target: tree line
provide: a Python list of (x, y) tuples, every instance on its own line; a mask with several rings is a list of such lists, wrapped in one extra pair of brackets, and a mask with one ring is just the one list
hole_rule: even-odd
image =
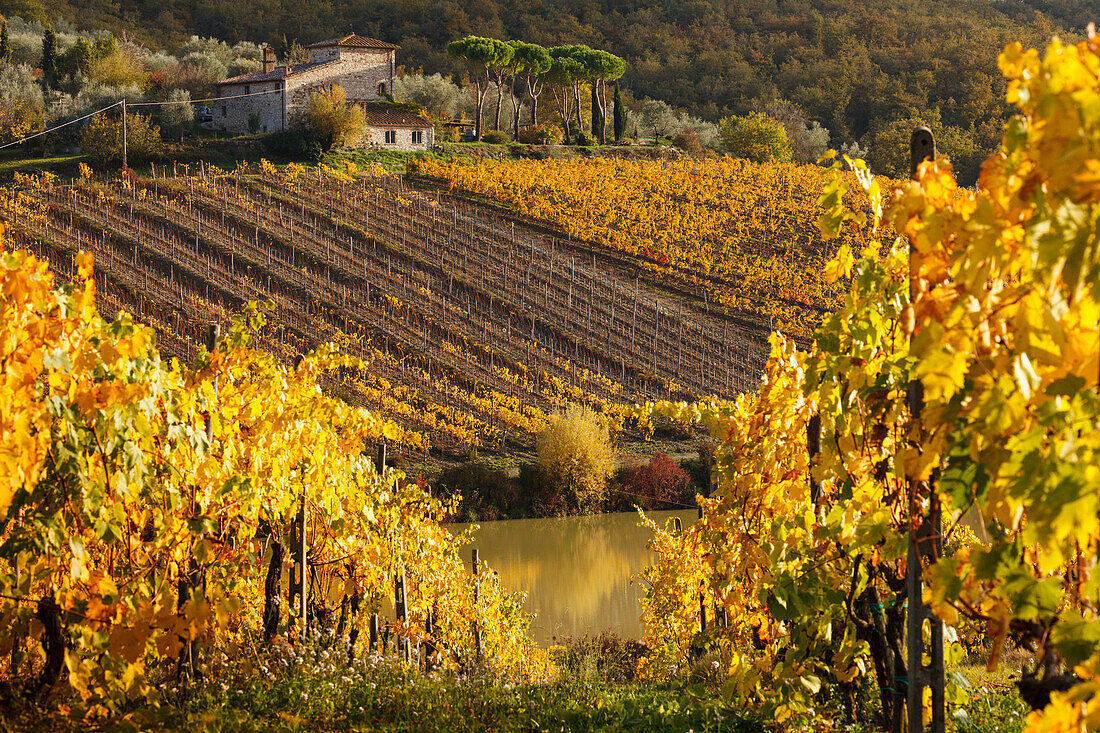
[[(476, 36), (468, 36), (447, 45), (448, 54), (463, 64), (475, 86), (476, 97), (475, 118), (475, 138), (481, 141), (484, 102), (490, 83), (495, 83), (497, 93), (494, 128), (499, 130), (504, 90), (509, 89), (513, 119), (513, 136), (518, 136), (522, 103), (525, 97), (530, 104), (530, 125), (537, 125), (537, 108), (539, 96), (549, 87), (553, 95), (566, 140), (572, 140), (572, 132), (579, 133), (582, 124), (580, 115), (582, 88), (587, 85), (591, 91), (592, 111), (591, 129), (600, 144), (607, 143), (608, 84), (619, 79), (627, 69), (623, 59), (609, 52), (582, 45), (566, 45), (549, 48), (521, 41), (504, 41)], [(622, 137), (621, 127), (616, 126), (616, 140)]]
[(451, 77), (467, 73), (463, 62), (446, 53), (449, 41), (467, 36), (519, 38), (547, 47), (580, 42), (619, 56), (628, 64), (620, 83), (638, 98), (660, 100), (712, 123), (730, 115), (746, 115), (776, 101), (801, 107), (807, 119), (830, 130), (836, 143), (861, 143), (876, 171), (904, 167), (895, 144), (919, 120), (931, 126), (966, 178), (998, 143), (1009, 111), (1004, 101), (1005, 84), (995, 57), (1009, 41), (1038, 45), (1056, 33), (1067, 40), (1083, 33), (1085, 23), (1100, 17), (1097, 0), (976, 0), (962, 4), (948, 0), (746, 0), (735, 4), (706, 0), (665, 3), (649, 0), (487, 0), (468, 6), (449, 0), (349, 0), (336, 4), (319, 0), (258, 0), (248, 4), (217, 0), (111, 0), (0, 0), (0, 10), (47, 22), (64, 16), (83, 28), (102, 28), (158, 48), (180, 49), (195, 34), (218, 37), (232, 43), (253, 40), (280, 45), (285, 36), (305, 44), (351, 31), (400, 44), (399, 60), (408, 70)]

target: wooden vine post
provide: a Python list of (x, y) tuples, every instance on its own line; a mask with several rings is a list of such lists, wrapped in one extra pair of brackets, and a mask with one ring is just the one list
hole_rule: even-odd
[[(909, 519), (907, 570), (907, 652), (908, 670), (906, 698), (908, 733), (923, 733), (923, 688), (931, 688), (932, 702), (931, 733), (945, 733), (943, 625), (923, 602), (921, 575), (923, 558), (936, 559), (942, 551), (941, 519), (935, 474), (929, 482), (907, 474)], [(935, 141), (931, 130), (922, 126), (913, 130), (910, 149), (911, 177), (915, 178), (920, 162), (936, 159)], [(910, 379), (908, 386), (908, 401), (912, 424), (909, 435), (919, 435), (921, 415), (924, 403), (923, 386), (919, 379)], [(910, 241), (909, 304), (916, 300), (919, 271), (914, 267), (914, 247)], [(924, 665), (923, 623), (927, 619), (930, 625), (929, 665)], [(927, 516), (918, 516), (921, 495), (928, 495), (929, 505)], [(910, 449), (920, 450), (919, 438), (911, 438)]]
[(301, 638), (305, 640), (308, 636), (309, 621), (308, 616), (308, 596), (309, 592), (308, 569), (307, 524), (307, 497), (305, 488), (303, 486), (300, 515), (300, 556), (299, 573), (300, 597)]
[(473, 589), (473, 596), (475, 611), (473, 622), (473, 636), (476, 653), (476, 657), (479, 662), (483, 659), (483, 646), (482, 642), (481, 629), (477, 614), (477, 610), (479, 597), (479, 574), (480, 566), (478, 549), (472, 548), (472, 564), (474, 580)]
[(263, 620), (265, 640), (269, 641), (277, 634), (281, 613), (281, 600), (279, 588), (285, 554), (285, 547), (272, 533), (270, 542), (271, 550), (271, 555), (265, 581), (264, 591), (265, 595), (265, 603)]
[[(705, 593), (705, 582), (700, 586), (699, 599), (699, 634), (705, 634), (707, 629), (706, 594)], [(701, 504), (698, 508), (698, 520), (702, 520), (704, 515), (704, 511)]]
[(820, 462), (822, 426), (820, 413), (815, 411), (809, 418), (807, 426), (807, 442), (809, 457), (809, 486), (811, 507), (816, 511), (823, 492), (823, 482), (814, 479), (812, 471), (816, 465)]
[[(399, 625), (407, 621), (407, 603), (405, 570), (402, 562), (394, 578), (394, 596), (395, 616)], [(407, 664), (410, 659), (410, 649), (408, 637), (398, 635), (397, 648), (399, 654)]]
[(45, 654), (45, 662), (33, 690), (34, 694), (51, 690), (59, 679), (64, 668), (65, 644), (61, 619), (61, 608), (51, 593), (42, 597), (37, 604), (35, 618), (44, 626), (41, 636)]

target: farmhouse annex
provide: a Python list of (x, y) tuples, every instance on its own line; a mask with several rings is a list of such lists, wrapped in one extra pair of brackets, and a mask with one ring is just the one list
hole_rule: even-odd
[(395, 55), (398, 46), (382, 41), (351, 34), (307, 46), (311, 58), (304, 64), (276, 66), (274, 50), (270, 46), (265, 48), (262, 70), (230, 78), (218, 84), (212, 110), (214, 128), (236, 134), (279, 132), (291, 128), (312, 93), (337, 84), (345, 90), (349, 101), (363, 107), (367, 124), (360, 144), (384, 149), (403, 150), (426, 149), (434, 143), (434, 128), (432, 123), (409, 111), (393, 107), (385, 103), (393, 89), (396, 76)]

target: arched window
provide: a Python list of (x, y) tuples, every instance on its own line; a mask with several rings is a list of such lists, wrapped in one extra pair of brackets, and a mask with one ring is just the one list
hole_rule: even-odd
[(386, 82), (381, 82), (378, 86), (378, 96), (382, 97), (386, 95)]

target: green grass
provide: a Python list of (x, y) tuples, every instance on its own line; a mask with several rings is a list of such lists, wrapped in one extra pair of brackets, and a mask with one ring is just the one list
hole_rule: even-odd
[(79, 162), (87, 158), (82, 154), (71, 154), (45, 157), (25, 158), (15, 158), (0, 160), (0, 175), (11, 173), (16, 171), (25, 172), (41, 170), (48, 170), (59, 173), (64, 172), (76, 173)]
[(243, 662), (218, 656), (209, 664), (204, 680), (189, 692), (172, 685), (166, 690), (171, 703), (158, 716), (158, 724), (177, 729), (221, 731), (281, 730), (285, 731), (344, 730), (416, 731), (572, 731), (577, 730), (729, 732), (744, 733), (769, 730), (764, 724), (734, 709), (709, 690), (698, 687), (662, 687), (635, 683), (609, 684), (595, 675), (563, 675), (559, 681), (541, 684), (515, 682), (485, 673), (424, 675), (389, 656), (355, 660), (349, 664), (345, 656), (334, 649), (315, 648), (301, 655), (286, 647)]
[(430, 158), (440, 160), (448, 157), (431, 151), (383, 151), (349, 148), (344, 148), (331, 151), (323, 156), (321, 162), (337, 169), (341, 168), (345, 161), (360, 166), (376, 163), (381, 165), (390, 171), (399, 172), (404, 172), (407, 165), (411, 160)]
[[(284, 643), (240, 649), (230, 654), (215, 650), (205, 654), (199, 681), (191, 685), (176, 683), (170, 661), (149, 671), (149, 679), (164, 697), (158, 706), (138, 705), (92, 725), (90, 729), (117, 730), (287, 731), (635, 731), (715, 733), (767, 733), (775, 728), (743, 707), (734, 706), (717, 690), (723, 680), (695, 672), (665, 683), (643, 683), (632, 680), (636, 660), (622, 642), (609, 651), (591, 639), (549, 649), (559, 671), (545, 683), (512, 678), (480, 670), (422, 673), (391, 656), (372, 655), (348, 661), (344, 647), (319, 645), (297, 650)], [(1007, 671), (986, 672), (983, 665), (968, 665), (957, 669), (972, 682), (971, 699), (959, 709), (949, 712), (948, 730), (958, 733), (1019, 733), (1029, 711), (1011, 685)], [(79, 698), (64, 696), (40, 707), (16, 698), (0, 717), (3, 730), (89, 730)], [(873, 680), (869, 677), (859, 697), (867, 722), (850, 725), (838, 721), (835, 730), (851, 733), (874, 733), (874, 713), (867, 705), (878, 699)]]

